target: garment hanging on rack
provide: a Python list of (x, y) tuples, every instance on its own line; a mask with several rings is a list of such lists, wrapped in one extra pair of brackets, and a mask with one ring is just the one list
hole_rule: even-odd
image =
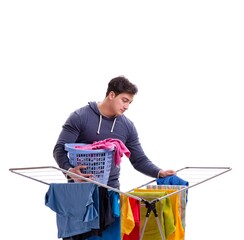
[(88, 232), (94, 229), (100, 229), (99, 218), (99, 201), (98, 186), (92, 183), (64, 183), (58, 184), (54, 183), (49, 185), (49, 188), (45, 196), (45, 205), (47, 206), (55, 212), (56, 212), (56, 218), (58, 230), (58, 238), (63, 238), (72, 236)]
[(100, 238), (102, 235), (103, 237), (103, 232), (108, 228), (116, 221), (115, 216), (113, 213), (114, 212), (112, 206), (111, 201), (112, 199), (107, 189), (103, 187), (99, 187), (99, 221), (100, 225), (99, 229), (92, 229), (91, 231), (80, 234), (66, 238), (63, 238), (63, 240), (86, 240), (90, 238), (92, 236), (99, 236), (99, 240), (104, 238)]
[[(167, 239), (169, 235), (173, 234), (174, 233), (176, 229), (174, 223), (174, 217), (172, 209), (171, 202), (169, 198), (164, 198), (154, 203), (155, 204), (157, 213), (158, 213), (160, 224), (160, 226), (157, 226), (157, 224), (155, 216), (151, 214), (149, 216), (146, 228), (143, 236), (143, 240), (152, 240), (150, 239), (158, 240), (162, 240), (159, 229), (157, 228), (159, 227), (161, 228), (164, 236), (164, 239)], [(140, 197), (150, 202), (156, 199), (158, 199), (167, 195), (167, 193), (165, 192), (159, 192), (141, 191), (137, 191), (137, 189), (134, 189), (134, 192), (130, 192), (132, 195)], [(141, 227), (143, 223), (144, 223), (147, 210), (147, 209), (144, 203), (142, 201), (141, 206), (141, 215), (140, 213), (141, 219)]]
[(135, 225), (134, 217), (133, 214), (130, 203), (129, 198), (129, 197), (124, 195), (120, 195), (120, 199), (121, 217), (121, 236), (123, 239), (123, 235), (126, 234), (130, 234), (130, 232), (134, 229)]
[(120, 196), (118, 193), (111, 190), (108, 191), (112, 210), (113, 216), (115, 219), (115, 221), (102, 232), (101, 236), (93, 236), (86, 239), (87, 240), (121, 240), (120, 219)]
[[(187, 186), (185, 187), (189, 186), (189, 182), (176, 175), (169, 175), (171, 176), (167, 176), (163, 178), (158, 178), (156, 179), (157, 185), (174, 185)], [(188, 199), (187, 197), (188, 191), (189, 190), (186, 190), (186, 203)]]
[[(173, 194), (168, 197), (171, 203), (172, 210), (174, 218), (174, 221), (175, 231), (170, 234), (169, 233), (166, 237), (167, 240), (184, 240), (184, 236), (185, 234), (183, 226), (181, 220), (181, 218), (179, 210), (179, 198), (178, 194)], [(134, 189), (135, 192), (148, 193), (154, 194), (156, 192), (170, 194), (176, 192), (176, 190), (172, 189)], [(166, 216), (164, 216), (164, 221), (166, 221)]]
[(148, 185), (147, 184), (146, 189), (159, 189), (164, 190), (171, 189), (176, 191), (181, 190), (179, 193), (177, 193), (179, 197), (178, 204), (179, 202), (179, 210), (181, 218), (182, 225), (185, 230), (185, 226), (186, 208), (187, 203), (186, 202), (186, 196), (187, 194), (185, 190), (182, 190), (186, 187), (185, 186), (179, 185)]
[(130, 197), (129, 196), (129, 200), (131, 208), (133, 214), (134, 222), (134, 227), (130, 233), (126, 234), (123, 235), (123, 240), (139, 240), (140, 238), (140, 206), (141, 202), (138, 200), (134, 199)]

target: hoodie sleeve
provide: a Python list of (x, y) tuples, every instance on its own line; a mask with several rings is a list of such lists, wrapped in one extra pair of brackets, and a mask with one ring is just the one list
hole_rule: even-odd
[(138, 134), (136, 129), (133, 123), (132, 124), (130, 134), (130, 136), (127, 142), (126, 143), (127, 148), (130, 150), (131, 154), (130, 158), (129, 158), (131, 163), (136, 170), (146, 175), (151, 177), (156, 178), (158, 177), (158, 173), (162, 169), (157, 166), (150, 160), (149, 159), (144, 152), (144, 151), (139, 140)]
[(75, 143), (80, 133), (81, 125), (81, 121), (79, 115), (77, 111), (71, 113), (69, 117), (63, 126), (59, 136), (56, 144), (53, 150), (53, 156), (57, 163), (60, 168), (67, 170), (71, 167), (72, 167), (69, 162), (69, 160), (67, 156), (67, 152), (66, 152), (64, 147), (65, 143)]

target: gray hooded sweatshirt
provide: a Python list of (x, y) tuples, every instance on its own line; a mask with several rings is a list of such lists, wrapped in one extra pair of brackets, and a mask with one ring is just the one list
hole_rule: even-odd
[[(98, 109), (96, 102), (89, 102), (87, 105), (71, 113), (70, 115), (64, 124), (53, 151), (53, 155), (59, 167), (66, 170), (72, 167), (67, 156), (67, 152), (64, 148), (65, 143), (85, 143), (90, 144), (96, 141), (104, 140), (108, 138), (118, 139), (123, 142), (130, 152), (130, 157), (129, 159), (134, 168), (140, 172), (150, 177), (157, 178), (160, 168), (151, 162), (145, 154), (140, 144), (137, 131), (132, 121), (128, 119), (125, 115), (121, 115), (114, 118), (107, 118), (101, 115)], [(107, 185), (114, 188), (119, 188), (120, 186), (119, 181), (120, 167), (116, 167), (113, 163)]]

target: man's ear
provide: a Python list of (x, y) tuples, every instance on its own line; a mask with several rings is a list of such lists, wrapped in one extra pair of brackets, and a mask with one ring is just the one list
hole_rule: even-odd
[(109, 96), (110, 101), (111, 100), (116, 97), (115, 92), (113, 91), (111, 91), (108, 96)]

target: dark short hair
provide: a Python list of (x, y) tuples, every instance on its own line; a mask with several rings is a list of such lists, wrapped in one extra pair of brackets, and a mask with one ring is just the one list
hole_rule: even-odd
[(111, 79), (109, 83), (108, 84), (106, 95), (107, 96), (112, 90), (116, 95), (116, 96), (122, 93), (126, 93), (134, 95), (137, 94), (138, 90), (137, 86), (136, 85), (131, 83), (128, 79), (123, 76), (118, 76), (118, 77)]

